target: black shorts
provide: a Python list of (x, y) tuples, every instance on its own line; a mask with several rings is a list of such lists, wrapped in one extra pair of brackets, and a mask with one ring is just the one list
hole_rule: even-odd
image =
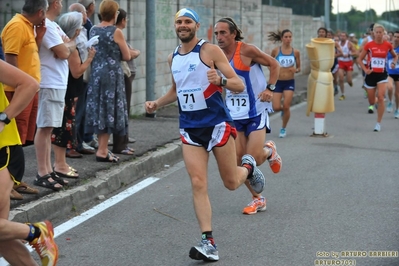
[(399, 74), (390, 74), (389, 77), (390, 77), (394, 80), (393, 81), (397, 82), (395, 81), (399, 81)]
[(381, 73), (377, 73), (373, 72), (368, 75), (367, 76), (366, 74), (364, 87), (369, 89), (376, 88), (378, 83), (384, 83), (388, 82), (388, 76), (387, 72)]
[(203, 147), (209, 152), (215, 147), (220, 147), (225, 145), (228, 141), (230, 136), (231, 136), (235, 139), (237, 135), (237, 132), (233, 122), (222, 122), (214, 126), (202, 128), (180, 128), (180, 136), (183, 144), (193, 145), (194, 146)]
[(24, 174), (25, 166), (24, 154), (23, 149), (21, 145), (17, 145), (13, 146), (7, 146), (0, 149), (0, 170), (7, 168), (14, 182), (18, 183), (21, 182), (22, 178)]

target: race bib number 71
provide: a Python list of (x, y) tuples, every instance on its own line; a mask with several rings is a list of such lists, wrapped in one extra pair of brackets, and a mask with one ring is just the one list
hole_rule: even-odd
[(204, 95), (201, 88), (197, 88), (195, 89), (185, 89), (178, 91), (178, 98), (182, 111), (193, 111), (202, 110), (207, 108), (207, 106)]

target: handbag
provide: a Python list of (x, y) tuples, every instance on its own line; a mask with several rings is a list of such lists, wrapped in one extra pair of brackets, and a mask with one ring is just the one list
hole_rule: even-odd
[(131, 72), (129, 67), (126, 61), (121, 61), (121, 66), (124, 74), (128, 77), (132, 76), (131, 75)]

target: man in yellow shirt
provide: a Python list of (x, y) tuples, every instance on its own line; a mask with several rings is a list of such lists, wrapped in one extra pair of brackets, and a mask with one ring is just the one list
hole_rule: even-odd
[[(46, 11), (48, 7), (48, 0), (26, 0), (21, 14), (16, 14), (7, 24), (4, 28), (1, 35), (6, 62), (18, 68), (32, 77), (38, 82), (40, 82), (40, 61), (38, 52), (38, 48), (40, 44), (46, 29), (44, 24)], [(38, 94), (36, 93), (34, 97), (27, 107), (16, 117), (16, 121), (20, 138), (22, 144), (26, 144), (26, 141), (33, 143), (36, 127), (36, 121), (38, 106)], [(11, 195), (11, 199), (24, 199), (18, 192), (36, 194), (38, 190), (29, 186), (24, 182), (19, 185), (15, 185)], [(15, 87), (5, 85), (4, 88), (7, 99), (11, 101), (14, 95)]]
[(2, 84), (0, 83), (0, 252), (4, 258), (12, 265), (37, 265), (30, 253), (21, 240), (26, 240), (37, 252), (44, 266), (45, 265), (56, 265), (58, 258), (58, 248), (54, 240), (54, 234), (52, 224), (48, 221), (24, 224), (11, 221), (8, 221), (10, 205), (10, 193), (13, 187), (14, 183), (19, 183), (24, 173), (25, 160), (15, 120), (14, 118), (27, 106), (39, 89), (39, 84), (33, 78), (14, 67), (0, 60), (0, 81), (5, 83), (15, 88), (14, 96), (9, 105), (6, 98)]

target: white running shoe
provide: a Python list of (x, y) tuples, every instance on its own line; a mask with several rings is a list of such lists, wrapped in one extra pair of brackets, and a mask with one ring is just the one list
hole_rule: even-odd
[(375, 132), (379, 132), (381, 129), (381, 127), (379, 123), (376, 123), (374, 130)]
[(216, 246), (212, 245), (210, 241), (206, 239), (203, 239), (198, 245), (191, 248), (189, 253), (189, 257), (192, 259), (196, 260), (213, 261), (217, 261), (219, 260), (218, 251)]
[(258, 194), (259, 194), (264, 190), (265, 184), (265, 178), (262, 172), (256, 166), (256, 162), (252, 155), (247, 154), (243, 156), (241, 161), (241, 165), (246, 164), (248, 164), (252, 166), (253, 170), (252, 176), (249, 176), (248, 179), (253, 190)]

